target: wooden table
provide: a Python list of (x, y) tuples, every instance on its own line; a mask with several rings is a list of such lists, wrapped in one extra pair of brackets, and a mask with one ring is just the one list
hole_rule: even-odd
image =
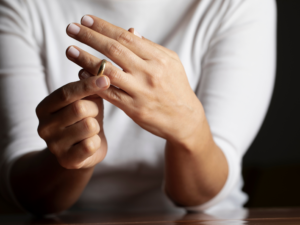
[(292, 208), (288, 209), (259, 209), (239, 210), (233, 211), (225, 210), (221, 212), (213, 214), (196, 213), (190, 214), (155, 213), (153, 214), (142, 213), (138, 214), (106, 214), (94, 212), (68, 212), (56, 217), (44, 218), (35, 218), (28, 215), (4, 215), (0, 216), (0, 224), (14, 224), (18, 225), (25, 224), (90, 224), (113, 225), (118, 225), (122, 224), (127, 225), (200, 225), (237, 225), (241, 224), (270, 225), (289, 225), (300, 224), (300, 208)]

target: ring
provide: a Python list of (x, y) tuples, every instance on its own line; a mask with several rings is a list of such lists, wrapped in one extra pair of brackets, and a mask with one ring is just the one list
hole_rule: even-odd
[(104, 72), (106, 63), (107, 62), (104, 58), (101, 62), (100, 67), (98, 71), (97, 76), (102, 76)]

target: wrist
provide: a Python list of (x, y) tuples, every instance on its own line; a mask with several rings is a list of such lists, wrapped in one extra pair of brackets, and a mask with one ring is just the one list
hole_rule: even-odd
[(177, 132), (171, 137), (166, 139), (168, 147), (174, 149), (179, 149), (182, 151), (191, 152), (199, 151), (204, 148), (206, 144), (212, 140), (212, 137), (208, 123), (206, 119), (204, 111), (202, 106), (200, 102), (200, 106), (192, 115), (188, 115), (188, 118), (184, 120), (185, 122), (181, 129)]

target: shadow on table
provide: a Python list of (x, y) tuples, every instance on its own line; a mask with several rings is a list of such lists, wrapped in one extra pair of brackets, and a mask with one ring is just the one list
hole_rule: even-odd
[[(58, 216), (51, 216), (40, 218), (33, 217), (29, 215), (9, 215), (0, 217), (0, 223), (3, 224), (47, 224), (103, 224), (125, 224), (130, 225), (137, 224), (148, 225), (153, 224), (157, 225), (161, 224), (166, 225), (179, 225), (190, 224), (188, 225), (201, 224), (209, 225), (214, 224), (214, 225), (223, 224), (229, 224), (233, 225), (244, 224), (243, 219), (247, 217), (247, 210), (237, 210), (233, 211), (228, 211), (216, 212), (211, 214), (201, 213), (153, 213), (149, 214), (145, 213), (131, 214), (132, 213), (120, 214), (116, 214), (89, 212), (67, 212), (62, 214)], [(225, 219), (228, 223), (224, 223)]]

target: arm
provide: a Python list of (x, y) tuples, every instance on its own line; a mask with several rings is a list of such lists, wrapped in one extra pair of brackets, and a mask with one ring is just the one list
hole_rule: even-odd
[[(0, 85), (2, 93), (0, 106), (1, 110), (1, 133), (2, 137), (7, 137), (1, 139), (1, 181), (2, 193), (7, 202), (14, 203), (9, 197), (9, 192), (5, 192), (11, 188), (14, 193), (16, 198), (23, 208), (34, 213), (40, 214), (58, 212), (68, 207), (75, 201), (81, 192), (93, 171), (92, 167), (78, 171), (74, 170), (68, 170), (59, 164), (55, 156), (48, 149), (41, 151), (33, 152), (39, 150), (44, 144), (38, 136), (36, 131), (38, 126), (36, 116), (34, 110), (36, 102), (36, 97), (41, 93), (38, 88), (32, 88), (32, 84), (37, 84), (36, 76), (21, 76), (5, 75), (0, 78)], [(102, 137), (104, 150), (106, 148), (105, 137)], [(21, 98), (18, 92), (19, 90), (26, 99)], [(8, 174), (9, 167), (13, 163), (12, 168)], [(18, 161), (14, 162), (17, 157)], [(8, 184), (8, 187), (3, 186)]]
[[(186, 209), (199, 211), (206, 209), (221, 201), (231, 192), (240, 176), (242, 156), (248, 148), (258, 132), (268, 108), (272, 93), (275, 72), (276, 42), (276, 8), (273, 0), (258, 1), (254, 0), (240, 3), (232, 6), (232, 10), (227, 11), (225, 18), (213, 37), (202, 61), (202, 68), (200, 85), (196, 93), (204, 108), (206, 116), (203, 123), (210, 126), (198, 126), (206, 128), (194, 133), (185, 144), (172, 143), (168, 142), (166, 148), (166, 173), (165, 190), (174, 202), (184, 206), (193, 206)], [(187, 143), (196, 143), (191, 146)], [(214, 142), (210, 141), (212, 136)]]
[(107, 148), (106, 138), (102, 129), (103, 111), (102, 99), (98, 97), (88, 97), (105, 87), (97, 85), (99, 80), (106, 79), (105, 77), (91, 77), (91, 78), (68, 84), (58, 89), (45, 98), (38, 106), (36, 110), (40, 123), (38, 129), (39, 134), (47, 143), (48, 149), (40, 152), (33, 152), (25, 155), (15, 162), (11, 174), (11, 182), (12, 188), (17, 198), (23, 207), (35, 214), (56, 213), (64, 210), (68, 208), (77, 200), (90, 178), (92, 174), (94, 166), (103, 160), (106, 154)]
[(66, 169), (59, 164), (56, 157), (47, 149), (40, 151), (27, 153), (15, 162), (11, 172), (11, 185), (14, 193), (20, 204), (27, 210), (35, 214), (48, 214), (60, 212), (68, 208), (77, 200), (90, 178), (93, 172), (93, 167), (82, 169)]
[(227, 179), (229, 171), (227, 159), (221, 149), (215, 144), (207, 121), (205, 117), (194, 134), (187, 139), (180, 143), (168, 141), (165, 148), (165, 192), (177, 205), (185, 207), (199, 205), (209, 201), (221, 191)]
[[(90, 97), (101, 89), (96, 83), (97, 77), (68, 84), (50, 94), (48, 93), (42, 60), (40, 55), (41, 49), (32, 34), (31, 25), (26, 4), (22, 5), (22, 1), (0, 1), (0, 42), (1, 46), (0, 57), (0, 117), (1, 127), (0, 152), (1, 194), (7, 201), (16, 205), (20, 204), (25, 209), (36, 214), (43, 214), (59, 212), (67, 208), (75, 202), (92, 175), (94, 166), (105, 157), (107, 146), (102, 126), (103, 112), (103, 103), (101, 98)], [(45, 143), (39, 136), (45, 139)]]

